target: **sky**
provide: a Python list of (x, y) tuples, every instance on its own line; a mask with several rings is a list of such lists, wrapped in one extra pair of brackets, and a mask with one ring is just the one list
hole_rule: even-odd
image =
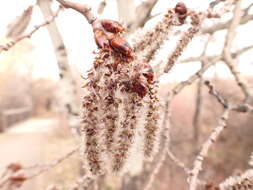
[[(92, 52), (97, 49), (96, 48), (91, 28), (82, 15), (72, 10), (64, 10), (56, 20), (68, 51), (70, 64), (74, 65), (81, 73), (83, 73), (92, 66), (93, 56)], [(58, 70), (53, 49), (46, 27), (43, 27), (32, 36), (31, 41), (35, 48), (32, 55), (36, 62), (33, 74), (36, 77), (48, 77), (56, 79), (58, 78)], [(18, 1), (16, 0), (9, 0), (4, 2), (2, 6), (0, 6), (0, 15), (2, 19), (0, 19), (0, 39), (3, 39), (5, 35), (7, 25), (17, 16), (21, 14), (29, 5), (37, 3), (35, 0)], [(200, 63), (193, 63), (182, 66), (178, 65), (167, 75), (165, 75), (160, 79), (165, 82), (177, 80), (181, 81), (186, 79), (200, 68)], [(238, 30), (238, 34), (235, 40), (233, 49), (241, 48), (253, 42), (253, 37), (252, 33), (253, 23), (251, 22), (248, 26), (244, 26)], [(208, 54), (212, 55), (221, 51), (222, 47), (221, 41), (224, 41), (225, 32), (221, 31), (215, 35), (208, 47)], [(239, 68), (241, 72), (252, 75), (253, 71), (252, 52), (251, 51), (241, 56), (239, 62), (242, 63)], [(201, 52), (201, 47), (206, 38), (196, 38), (190, 45), (184, 53), (182, 58), (189, 56), (198, 56)], [(108, 4), (101, 18), (108, 18), (118, 20), (118, 18), (115, 0), (108, 0)], [(175, 0), (159, 0), (152, 13), (153, 14), (164, 12), (169, 7), (173, 7), (179, 1)], [(201, 0), (183, 0), (187, 6), (196, 10), (205, 10), (209, 1)], [(35, 25), (42, 23), (44, 21), (41, 12), (36, 6), (33, 11), (32, 20), (27, 30), (27, 32), (31, 31)], [(177, 38), (170, 39), (166, 44), (160, 54), (158, 54), (158, 60), (168, 56), (170, 51), (176, 44)], [(221, 64), (217, 64), (218, 76), (225, 77), (231, 76), (227, 68)], [(100, 0), (79, 0), (92, 6), (93, 10), (96, 10)], [(147, 30), (162, 17), (159, 16), (147, 23), (145, 29)], [(215, 69), (210, 69), (206, 75), (209, 76), (213, 75)], [(55, 11), (58, 5), (56, 2), (52, 5)], [(207, 25), (217, 21), (206, 22), (205, 24)], [(136, 0), (136, 4), (140, 3), (141, 1)], [(243, 1), (247, 4), (250, 0)]]

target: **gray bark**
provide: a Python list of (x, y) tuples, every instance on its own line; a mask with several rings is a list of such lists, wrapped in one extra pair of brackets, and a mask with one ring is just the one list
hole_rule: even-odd
[[(67, 113), (71, 125), (78, 125), (78, 121), (77, 118), (79, 111), (78, 101), (76, 91), (76, 83), (73, 76), (68, 60), (67, 51), (60, 33), (55, 21), (54, 21), (47, 25), (47, 26), (54, 49), (57, 62), (59, 69), (60, 83), (59, 88), (57, 94), (58, 106), (60, 113)], [(38, 0), (37, 2), (42, 12), (45, 19), (46, 20), (50, 18), (53, 14), (50, 5), (50, 1), (48, 0)]]
[(147, 21), (151, 18), (151, 12), (153, 8), (158, 1), (159, 0), (147, 0), (145, 1), (137, 7), (134, 6), (134, 0), (117, 0), (118, 12), (120, 21), (123, 21), (126, 25), (130, 33), (133, 32), (140, 27), (143, 27)]

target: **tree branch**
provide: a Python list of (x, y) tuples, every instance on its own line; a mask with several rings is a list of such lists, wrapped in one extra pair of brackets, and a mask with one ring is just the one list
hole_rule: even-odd
[(29, 6), (23, 13), (22, 15), (18, 17), (8, 26), (8, 30), (6, 34), (6, 37), (9, 38), (15, 38), (22, 35), (26, 29), (30, 22), (33, 10), (33, 6)]
[(203, 145), (201, 150), (197, 156), (194, 162), (193, 167), (189, 175), (189, 190), (195, 190), (197, 186), (198, 176), (199, 173), (202, 169), (202, 164), (210, 148), (217, 139), (221, 133), (226, 127), (226, 124), (229, 116), (230, 110), (231, 109), (226, 108), (223, 113), (219, 121), (219, 123), (218, 125), (213, 131)]
[(31, 38), (33, 34), (41, 28), (48, 25), (55, 20), (55, 19), (58, 15), (59, 13), (62, 9), (62, 7), (59, 7), (59, 8), (53, 15), (50, 19), (46, 21), (39, 25), (35, 26), (33, 30), (29, 33), (18, 37), (4, 45), (0, 45), (0, 54), (3, 51), (7, 51), (14, 46), (19, 42), (27, 38)]
[[(216, 32), (217, 31), (227, 29), (231, 24), (232, 20), (228, 20), (230, 21), (227, 21), (223, 23), (216, 24), (216, 25), (205, 28), (204, 27), (201, 31), (202, 34), (206, 34), (207, 33), (212, 34)], [(248, 15), (250, 14), (247, 14), (243, 16), (242, 17), (240, 21), (240, 25), (242, 25), (248, 23), (248, 22), (253, 20), (253, 16), (252, 14)]]
[[(184, 59), (180, 61), (181, 64), (184, 63), (194, 62), (206, 60), (212, 60), (214, 59), (221, 60), (223, 59), (222, 55), (216, 55), (212, 56), (200, 55), (202, 56), (195, 57), (191, 57)], [(231, 54), (232, 58), (235, 58), (252, 49), (253, 49), (253, 45), (249, 45), (249, 46), (244, 47)]]
[(86, 18), (89, 23), (89, 24), (93, 24), (96, 20), (97, 19), (93, 13), (92, 14), (91, 7), (85, 4), (78, 3), (74, 2), (76, 3), (66, 0), (56, 0), (65, 8), (70, 8), (75, 10), (82, 14)]
[(236, 66), (236, 62), (233, 58), (231, 54), (231, 50), (234, 38), (235, 38), (236, 34), (236, 29), (240, 23), (241, 15), (241, 0), (238, 0), (236, 3), (234, 10), (234, 15), (230, 26), (227, 33), (223, 51), (224, 59), (226, 63), (234, 77), (238, 85), (241, 89), (244, 94), (245, 98), (244, 102), (245, 101), (247, 103), (251, 97), (251, 93), (246, 80), (244, 80), (244, 79), (237, 70), (235, 64)]
[[(4, 172), (0, 179), (0, 188), (5, 187), (6, 185), (9, 187), (8, 185), (12, 186), (16, 183), (20, 183), (19, 184), (15, 184), (19, 187), (26, 181), (31, 179), (53, 168), (67, 159), (79, 150), (79, 147), (76, 147), (70, 151), (53, 162), (49, 164), (41, 165), (37, 165), (37, 164), (33, 166), (27, 167), (22, 168), (22, 166), (17, 167), (18, 165), (16, 164), (11, 167), (10, 168), (11, 164), (8, 166), (6, 171), (10, 171), (8, 172)], [(17, 177), (20, 177), (18, 182)], [(31, 172), (31, 170), (36, 170), (33, 172)], [(15, 165), (16, 169), (14, 167)]]

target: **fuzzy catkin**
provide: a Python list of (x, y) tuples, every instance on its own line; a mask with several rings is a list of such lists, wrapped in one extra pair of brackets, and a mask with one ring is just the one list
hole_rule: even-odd
[(138, 111), (138, 109), (143, 105), (137, 101), (141, 101), (141, 100), (137, 95), (133, 94), (133, 95), (124, 99), (123, 98), (124, 110), (124, 119), (121, 124), (119, 133), (115, 143), (114, 156), (113, 167), (113, 171), (116, 172), (120, 171), (123, 167), (125, 162), (127, 161), (129, 154), (129, 150), (131, 146), (135, 143), (134, 136), (135, 138), (136, 127), (137, 121), (138, 119), (136, 115)]
[(174, 65), (177, 60), (182, 54), (184, 50), (187, 46), (191, 40), (192, 40), (196, 33), (198, 33), (199, 29), (199, 26), (197, 25), (190, 27), (183, 35), (181, 39), (179, 41), (175, 49), (170, 56), (168, 60), (168, 62), (164, 70), (164, 72), (168, 72)]
[(219, 185), (220, 190), (253, 190), (253, 170), (251, 169), (252, 170), (248, 170), (239, 176), (230, 177), (223, 182), (223, 183)]
[(169, 57), (166, 65), (165, 66), (164, 72), (167, 73), (169, 72), (174, 65), (175, 63), (182, 54), (185, 49), (189, 43), (190, 43), (194, 36), (198, 33), (200, 29), (201, 19), (203, 19), (200, 14), (194, 13), (192, 13), (191, 18), (191, 25), (192, 25), (182, 36), (177, 45)]
[(85, 141), (86, 139), (85, 147), (86, 149), (83, 154), (85, 156), (89, 166), (89, 170), (92, 174), (97, 175), (101, 174), (102, 168), (102, 162), (103, 162), (101, 153), (104, 151), (102, 147), (101, 143), (99, 143), (99, 139), (101, 136), (101, 125), (99, 117), (99, 113), (98, 100), (95, 94), (91, 93), (83, 98), (83, 107), (85, 107), (85, 111), (83, 112), (83, 116), (81, 132), (85, 135)]
[[(152, 90), (154, 82), (153, 72), (150, 66), (146, 63), (137, 59), (131, 60), (116, 52), (108, 50), (101, 49), (95, 59), (93, 68), (88, 74), (88, 81), (85, 86), (88, 92), (83, 101), (83, 124), (81, 129), (83, 136), (83, 162), (88, 164), (85, 165), (94, 176), (108, 171), (116, 173), (120, 173), (128, 169), (127, 165), (132, 156), (136, 156), (134, 152), (139, 149), (135, 146), (141, 145), (143, 150), (148, 149), (150, 156), (153, 149), (157, 133), (157, 122), (150, 120), (158, 119), (158, 115), (156, 107), (156, 96), (157, 90)], [(137, 132), (142, 130), (145, 135), (148, 143), (136, 141), (136, 138), (145, 141), (144, 138), (139, 138)], [(149, 128), (144, 126), (148, 124)]]
[[(155, 143), (157, 132), (157, 123), (158, 115), (155, 102), (158, 101), (155, 94), (158, 92), (152, 88), (154, 83), (151, 71), (147, 64), (137, 60), (129, 61), (117, 53), (104, 50), (100, 50), (94, 62), (94, 67), (88, 75), (88, 82), (86, 86), (89, 94), (84, 97), (83, 102), (83, 124), (82, 129), (84, 136), (84, 142), (85, 144), (83, 152), (85, 153), (84, 162), (88, 162), (87, 164), (89, 169), (93, 175), (97, 175), (107, 170), (117, 173), (121, 172), (126, 166), (130, 156), (134, 156), (131, 150), (136, 150), (133, 146), (137, 146), (136, 138), (138, 129), (143, 128), (145, 136), (145, 142), (137, 144), (145, 146), (143, 148), (146, 152), (147, 156), (150, 156)], [(147, 125), (142, 127), (137, 125)]]
[(153, 30), (146, 32), (146, 34), (137, 40), (135, 44), (134, 43), (134, 48), (135, 52), (141, 52), (142, 56), (145, 57), (146, 61), (148, 61), (152, 59), (156, 51), (164, 42), (168, 37), (169, 31), (171, 30), (172, 26), (179, 25), (176, 14), (173, 10), (168, 10), (167, 14), (165, 14), (162, 21), (158, 22), (158, 23)]
[(158, 148), (158, 144), (159, 138), (158, 140), (159, 134), (159, 121), (161, 120), (160, 117), (160, 106), (159, 99), (157, 95), (158, 91), (158, 87), (157, 84), (154, 84), (149, 87), (149, 99), (146, 123), (145, 122), (145, 126), (144, 149), (144, 154), (147, 158), (151, 158)]

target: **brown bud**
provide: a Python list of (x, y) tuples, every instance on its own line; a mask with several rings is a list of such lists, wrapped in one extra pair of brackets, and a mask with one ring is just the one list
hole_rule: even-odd
[(186, 5), (182, 2), (178, 2), (180, 3), (177, 3), (175, 8), (175, 12), (180, 15), (185, 15), (187, 13), (187, 9)]
[(144, 68), (142, 72), (143, 76), (146, 78), (148, 83), (151, 84), (153, 82), (154, 78), (154, 72), (151, 66), (147, 63), (145, 63), (144, 66)]
[(98, 29), (94, 31), (94, 35), (95, 41), (98, 47), (104, 49), (104, 48), (108, 48), (110, 47), (108, 38), (106, 34), (101, 30)]
[(133, 51), (128, 42), (124, 39), (120, 37), (114, 37), (114, 38), (110, 40), (110, 44), (111, 46), (115, 51), (120, 53), (126, 56), (132, 57)]
[(119, 22), (107, 19), (103, 19), (101, 22), (102, 25), (105, 30), (112, 33), (119, 33), (124, 31), (125, 30), (124, 28)]
[(27, 178), (24, 174), (20, 174), (15, 176), (10, 176), (9, 179), (11, 185), (17, 187), (17, 188), (21, 187), (23, 183), (27, 180)]
[(133, 87), (132, 85), (132, 91), (138, 94), (138, 96), (142, 98), (145, 97), (145, 96), (148, 92), (148, 90), (146, 86), (144, 86), (146, 85), (140, 82), (136, 81), (132, 83)]
[(18, 170), (22, 169), (22, 165), (18, 163), (12, 163), (10, 164), (6, 167), (14, 172), (18, 171)]

